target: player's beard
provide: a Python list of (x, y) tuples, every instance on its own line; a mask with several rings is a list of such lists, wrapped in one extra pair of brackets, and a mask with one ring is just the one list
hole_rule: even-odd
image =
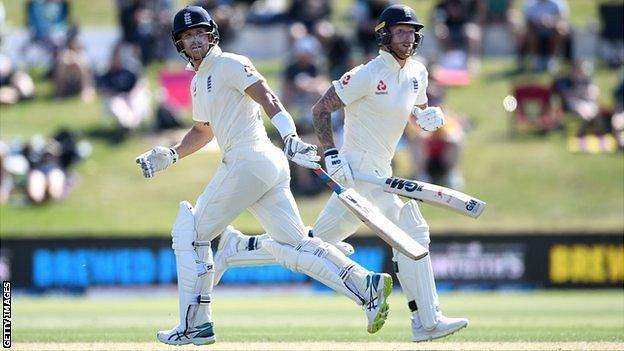
[(404, 60), (410, 57), (412, 53), (413, 49), (413, 44), (409, 43), (405, 43), (401, 42), (391, 46), (391, 47), (394, 52), (399, 58)]

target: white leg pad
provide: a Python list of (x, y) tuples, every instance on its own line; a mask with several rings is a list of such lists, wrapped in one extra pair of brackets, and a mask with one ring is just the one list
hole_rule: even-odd
[[(262, 247), (263, 242), (270, 239), (268, 233), (256, 236), (244, 236), (244, 242), (236, 253), (226, 259), (227, 267), (258, 266), (277, 264), (279, 263), (272, 254)], [(354, 252), (353, 246), (345, 242), (339, 242), (333, 245), (346, 256), (351, 256)]]
[(268, 240), (271, 238), (266, 234), (255, 236), (244, 236), (243, 242), (236, 253), (226, 259), (227, 267), (256, 266), (260, 266), (278, 264), (278, 262), (272, 254), (262, 247), (264, 241)]
[[(350, 298), (361, 306), (365, 301), (363, 294), (366, 288), (366, 276), (369, 272), (349, 259), (332, 245), (324, 242), (318, 238), (303, 239), (296, 247), (278, 243), (270, 238), (262, 242), (262, 247), (276, 258), (278, 262), (291, 270), (303, 273), (317, 280), (336, 291)], [(364, 280), (355, 288), (352, 280)]]
[(183, 201), (180, 205), (178, 214), (172, 230), (172, 246), (176, 257), (179, 297), (179, 305), (180, 329), (185, 331), (190, 327), (196, 326), (211, 321), (211, 311), (210, 306), (214, 272), (214, 267), (210, 242), (203, 242), (197, 241), (193, 209), (190, 203)]
[[(408, 305), (414, 314), (414, 317), (418, 316), (424, 328), (428, 330), (434, 329), (437, 325), (441, 315), (431, 262), (429, 254), (416, 262), (393, 249), (396, 273), (405, 295), (408, 300)], [(418, 242), (422, 245), (428, 248), (430, 241), (428, 226), (414, 201), (409, 201), (403, 207), (400, 212), (399, 221), (399, 227)]]

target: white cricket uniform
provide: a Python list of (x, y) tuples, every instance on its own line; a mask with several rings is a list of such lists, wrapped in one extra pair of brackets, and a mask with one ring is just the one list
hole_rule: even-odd
[(203, 60), (192, 81), (191, 88), (194, 122), (209, 122), (221, 151), (223, 159), (213, 178), (199, 197), (195, 206), (195, 217), (196, 229), (200, 240), (205, 241), (211, 240), (223, 232), (226, 227), (245, 209), (249, 209), (275, 241), (285, 244), (296, 245), (305, 237), (303, 224), (290, 189), (290, 178), (288, 162), (282, 151), (271, 143), (262, 122), (261, 107), (245, 93), (245, 89), (257, 81), (265, 79), (256, 71), (249, 58), (239, 55), (223, 52), (216, 45)]
[[(332, 83), (338, 96), (345, 105), (344, 142), (341, 151), (349, 163), (353, 171), (379, 175), (387, 178), (392, 175), (391, 162), (397, 146), (407, 124), (413, 106), (427, 103), (426, 91), (428, 83), (428, 73), (423, 64), (411, 58), (402, 69), (391, 53), (380, 50), (379, 55), (364, 65), (357, 66)], [(319, 216), (313, 228), (314, 235), (330, 243), (336, 243), (353, 234), (362, 223), (340, 201), (333, 193), (330, 199)], [(400, 209), (403, 203), (396, 195), (386, 193), (378, 186), (356, 180), (354, 189), (373, 203), (390, 219), (397, 223)], [(422, 224), (413, 230), (419, 232), (428, 231), (428, 224), (422, 218)]]

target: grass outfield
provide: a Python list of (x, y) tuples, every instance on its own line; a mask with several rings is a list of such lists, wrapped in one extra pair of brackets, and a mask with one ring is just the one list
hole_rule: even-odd
[[(456, 293), (442, 294), (440, 298), (444, 313), (450, 316), (466, 316), (471, 320), (468, 328), (439, 341), (417, 345), (423, 349), (470, 349), (474, 350), (543, 349), (624, 349), (624, 294), (622, 290), (602, 290), (598, 291), (579, 291)], [(217, 288), (213, 310), (218, 341), (211, 349), (253, 349), (257, 350), (298, 349), (314, 350), (389, 349), (416, 349), (416, 345), (410, 343), (409, 314), (402, 295), (397, 291), (390, 297), (391, 312), (385, 327), (375, 335), (366, 334), (364, 313), (348, 300), (336, 295), (274, 294), (246, 299), (240, 294), (233, 296), (228, 292)], [(172, 297), (150, 297), (146, 291), (145, 296), (134, 298), (105, 297), (91, 298), (34, 298), (18, 297), (13, 299), (13, 347), (18, 350), (35, 349), (128, 349), (153, 350), (159, 346), (155, 340), (155, 331), (173, 326), (177, 321), (177, 300)]]
[[(488, 60), (483, 62), (482, 74), (470, 88), (448, 90), (448, 103), (454, 110), (467, 112), (475, 125), (467, 137), (461, 168), (466, 180), (465, 192), (481, 198), (488, 203), (485, 213), (477, 220), (430, 206), (420, 206), (434, 234), (442, 232), (592, 232), (621, 232), (624, 227), (624, 182), (624, 164), (621, 153), (603, 155), (573, 154), (567, 151), (564, 132), (542, 137), (508, 138), (508, 116), (502, 108), (502, 100), (511, 90), (511, 82), (500, 74), (514, 67), (513, 60)], [(1, 237), (96, 235), (167, 235), (176, 214), (178, 202), (185, 199), (195, 201), (221, 161), (218, 154), (199, 153), (184, 160), (152, 179), (143, 179), (134, 161), (135, 156), (156, 145), (168, 143), (143, 134), (119, 145), (111, 145), (101, 139), (92, 137), (93, 153), (89, 159), (78, 166), (79, 184), (63, 202), (41, 206), (19, 207), (0, 205), (0, 233)], [(84, 105), (75, 99), (56, 101), (43, 98), (12, 107), (2, 107), (0, 138), (19, 135), (26, 137), (38, 133), (51, 134), (60, 126), (69, 126), (87, 135), (92, 131), (109, 127), (112, 121), (103, 117), (100, 101)], [(305, 224), (313, 224), (330, 194), (324, 193), (316, 197), (296, 199)], [(609, 104), (609, 94), (619, 77), (614, 72), (601, 69), (596, 74), (605, 102)], [(233, 223), (239, 230), (249, 233), (263, 232), (258, 223), (247, 211)], [(279, 61), (258, 62), (258, 69), (269, 77), (274, 86), (280, 67)], [(404, 151), (396, 157), (394, 168), (397, 175), (409, 175), (409, 155)], [(52, 88), (49, 84), (42, 84), (43, 95)], [(154, 79), (157, 66), (149, 68), (150, 76)]]

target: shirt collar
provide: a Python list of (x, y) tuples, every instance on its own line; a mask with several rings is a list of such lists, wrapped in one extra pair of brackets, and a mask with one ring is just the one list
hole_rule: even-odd
[[(211, 67), (214, 62), (215, 62), (217, 57), (221, 56), (222, 52), (222, 51), (218, 45), (215, 45), (203, 59), (197, 71), (205, 70)], [(185, 69), (191, 71), (195, 71), (195, 70), (191, 63), (189, 62), (186, 67)]]
[[(380, 49), (379, 54), (384, 65), (392, 69), (399, 70), (402, 68), (398, 62), (392, 54), (384, 50)], [(409, 57), (405, 65), (409, 64), (409, 62), (410, 58)]]

